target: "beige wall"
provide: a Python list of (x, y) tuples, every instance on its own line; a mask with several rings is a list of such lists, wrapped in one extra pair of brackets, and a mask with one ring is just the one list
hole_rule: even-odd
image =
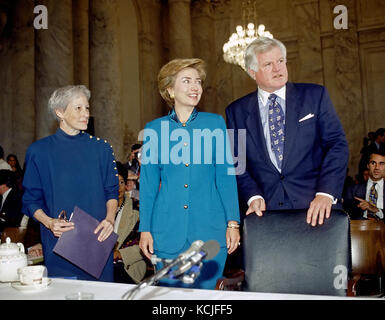
[[(166, 113), (169, 108), (162, 102), (157, 89), (157, 74), (161, 66), (176, 55), (201, 57), (206, 61), (208, 72), (204, 95), (200, 104), (202, 110), (222, 114), (230, 102), (255, 89), (255, 85), (240, 67), (225, 63), (222, 57), (222, 47), (237, 25), (242, 23), (242, 1), (234, 0), (167, 0), (104, 0), (97, 3), (93, 0), (72, 0), (72, 8), (64, 8), (72, 17), (73, 42), (68, 45), (74, 54), (73, 63), (58, 60), (52, 65), (43, 65), (50, 73), (51, 85), (58, 85), (58, 70), (73, 70), (73, 82), (89, 82), (96, 91), (92, 101), (94, 118), (108, 117), (108, 121), (98, 123), (96, 135), (110, 138), (119, 160), (125, 161), (129, 146), (136, 141), (138, 133), (147, 122)], [(258, 23), (263, 23), (275, 36), (286, 44), (288, 51), (288, 68), (291, 81), (320, 83), (327, 87), (343, 124), (349, 142), (351, 175), (356, 173), (362, 139), (368, 131), (384, 127), (385, 69), (385, 2), (378, 0), (300, 0), (293, 1), (278, 0), (256, 0)], [(26, 147), (39, 136), (39, 127), (46, 125), (36, 117), (36, 109), (40, 112), (42, 103), (36, 95), (43, 90), (36, 76), (42, 62), (38, 60), (41, 53), (34, 40), (41, 38), (44, 31), (32, 29), (34, 1), (30, 0), (1, 0), (0, 11), (4, 2), (15, 4), (15, 16), (12, 35), (2, 34), (0, 40), (0, 144), (4, 147), (6, 154), (14, 152), (23, 160)], [(336, 31), (333, 26), (333, 7), (343, 3), (348, 9), (349, 29)], [(92, 7), (99, 13), (112, 34), (108, 36), (98, 33), (99, 21), (92, 13)], [(54, 52), (54, 43), (58, 40), (54, 38), (42, 45), (45, 49)], [(111, 68), (95, 62), (94, 57), (110, 60)], [(115, 41), (112, 50), (106, 44), (112, 37)], [(49, 20), (49, 28), (55, 26), (53, 21)]]

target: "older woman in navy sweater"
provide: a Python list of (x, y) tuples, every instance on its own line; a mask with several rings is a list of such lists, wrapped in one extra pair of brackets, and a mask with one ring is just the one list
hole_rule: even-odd
[[(35, 142), (28, 148), (26, 156), (26, 170), (23, 183), (24, 190), (23, 201), (23, 212), (27, 215), (40, 222), (41, 239), (43, 247), (44, 259), (48, 272), (48, 276), (63, 277), (73, 277), (84, 280), (96, 280), (95, 278), (69, 262), (52, 251), (58, 239), (63, 233), (76, 228), (72, 223), (58, 218), (60, 211), (65, 210), (68, 218), (76, 205), (97, 219), (101, 222), (94, 231), (100, 241), (107, 239), (112, 232), (117, 208), (118, 190), (118, 176), (113, 151), (111, 145), (102, 139), (94, 137), (84, 132), (87, 128), (89, 117), (89, 105), (90, 91), (84, 86), (67, 86), (56, 90), (49, 99), (48, 108), (59, 121), (60, 125), (55, 134), (41, 139)], [(99, 280), (108, 281), (113, 281), (113, 258), (111, 254)]]
[[(154, 120), (147, 124), (144, 131), (140, 183), (140, 248), (149, 259), (155, 253), (158, 258), (173, 259), (189, 248), (195, 240), (217, 240), (221, 248), (213, 260), (205, 261), (200, 275), (190, 287), (214, 289), (216, 280), (222, 276), (227, 254), (233, 252), (239, 245), (239, 214), (237, 190), (233, 164), (224, 120), (220, 115), (198, 111), (196, 107), (201, 99), (203, 82), (206, 76), (203, 61), (199, 59), (176, 59), (163, 66), (158, 75), (158, 83), (160, 94), (172, 108), (168, 115)], [(170, 286), (188, 286), (177, 280), (163, 279), (159, 284)], [(163, 267), (162, 263), (158, 263), (158, 268)]]

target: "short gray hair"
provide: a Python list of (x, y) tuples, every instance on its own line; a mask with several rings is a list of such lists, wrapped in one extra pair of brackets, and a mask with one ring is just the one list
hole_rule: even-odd
[(59, 110), (65, 111), (68, 105), (73, 98), (77, 97), (82, 94), (89, 100), (91, 96), (90, 90), (86, 86), (82, 85), (71, 85), (59, 88), (54, 91), (49, 99), (48, 104), (48, 111), (57, 119), (59, 119), (56, 114), (56, 110), (61, 109)]
[(245, 51), (244, 58), (245, 56), (245, 64), (246, 70), (249, 74), (249, 69), (253, 70), (253, 71), (257, 72), (259, 67), (258, 65), (258, 61), (257, 57), (259, 53), (267, 52), (275, 47), (279, 47), (281, 50), (283, 55), (286, 63), (286, 55), (287, 51), (285, 45), (280, 41), (274, 38), (260, 37), (255, 40), (249, 44)]

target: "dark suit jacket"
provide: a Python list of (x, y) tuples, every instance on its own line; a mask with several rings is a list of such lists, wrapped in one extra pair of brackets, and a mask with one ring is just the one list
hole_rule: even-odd
[(12, 188), (6, 199), (0, 212), (0, 231), (3, 231), (7, 227), (19, 227), (23, 216), (21, 209), (22, 204), (22, 200), (20, 192), (16, 188)]
[(372, 141), (372, 143), (368, 145), (367, 152), (367, 153), (369, 157), (372, 152), (380, 151), (378, 152), (384, 152), (385, 150), (385, 146), (384, 144), (380, 144), (379, 149), (377, 146), (374, 141), (373, 143)]
[[(226, 109), (228, 129), (235, 129), (234, 136), (238, 137), (238, 129), (246, 129), (246, 170), (243, 174), (237, 175), (238, 189), (243, 200), (247, 201), (251, 196), (258, 195), (263, 196), (266, 202), (267, 210), (296, 209), (308, 208), (310, 203), (314, 199), (316, 192), (322, 192), (330, 194), (337, 198), (341, 196), (348, 160), (348, 146), (342, 126), (326, 90), (323, 86), (312, 84), (287, 83), (286, 91), (285, 141), (282, 168), (282, 174), (277, 170), (271, 161), (268, 153), (261, 123), (258, 101), (258, 91), (251, 93), (233, 102)], [(235, 156), (241, 151), (238, 139), (234, 138), (234, 145)], [(303, 121), (299, 120), (312, 113), (315, 116)]]
[[(343, 206), (344, 210), (348, 213), (351, 219), (361, 219), (363, 218), (364, 210), (361, 209), (356, 206), (360, 202), (353, 197), (358, 197), (364, 199), (366, 198), (366, 190), (368, 181), (364, 183), (358, 184), (350, 186), (347, 190), (346, 195), (343, 202)], [(383, 199), (385, 199), (385, 192), (384, 187), (382, 191), (383, 193)]]

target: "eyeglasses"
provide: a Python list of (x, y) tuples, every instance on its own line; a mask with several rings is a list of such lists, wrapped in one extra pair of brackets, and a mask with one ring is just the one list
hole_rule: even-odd
[(71, 220), (73, 213), (71, 213), (71, 215), (69, 219), (67, 219), (66, 211), (64, 210), (63, 210), (59, 213), (58, 218), (58, 219), (63, 220), (66, 222), (72, 221)]

